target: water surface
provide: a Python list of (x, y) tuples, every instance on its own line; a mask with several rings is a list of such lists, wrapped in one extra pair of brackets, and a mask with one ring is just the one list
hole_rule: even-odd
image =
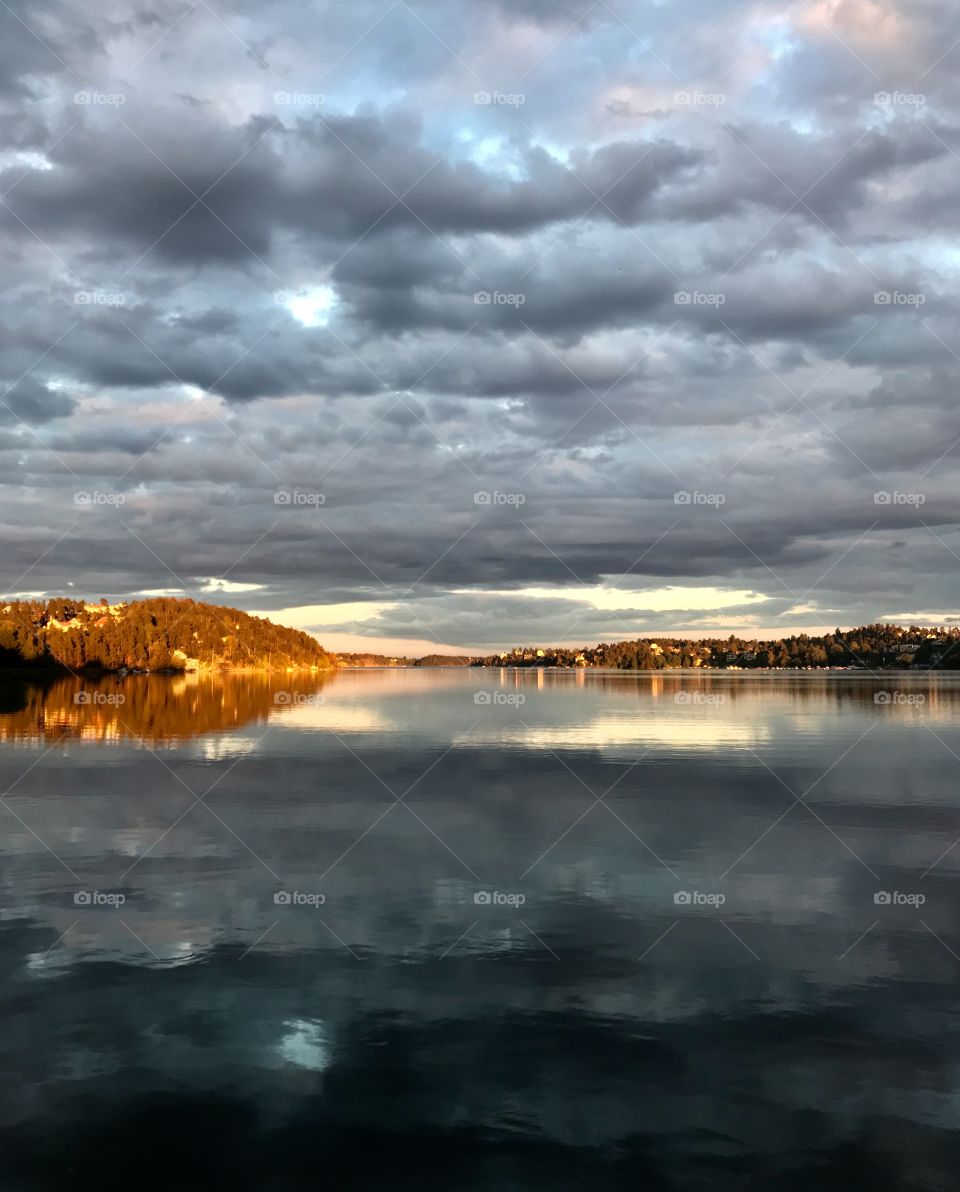
[(0, 702), (1, 917), (0, 1188), (205, 1188), (636, 1189), (955, 1189), (960, 1163), (958, 1117), (960, 677), (893, 674), (659, 674), (395, 670), (219, 679), (191, 676), (5, 685)]

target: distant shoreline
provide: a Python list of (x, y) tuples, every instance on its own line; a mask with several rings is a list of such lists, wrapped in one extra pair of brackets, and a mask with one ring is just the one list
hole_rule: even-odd
[(649, 636), (576, 647), (520, 646), (487, 654), (428, 654), (417, 658), (368, 652), (329, 653), (314, 636), (226, 606), (162, 597), (112, 604), (61, 597), (40, 601), (12, 601), (0, 607), (0, 670), (23, 674), (27, 672), (94, 675), (155, 674), (329, 673), (339, 669), (514, 669), (664, 671), (675, 670), (734, 671), (863, 670), (867, 671), (960, 669), (960, 624), (927, 626), (878, 623), (811, 636), (801, 633), (778, 638)]

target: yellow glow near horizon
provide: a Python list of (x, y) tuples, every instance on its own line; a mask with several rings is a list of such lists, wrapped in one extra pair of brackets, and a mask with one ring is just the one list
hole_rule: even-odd
[(588, 604), (601, 611), (618, 611), (635, 610), (656, 612), (717, 610), (747, 604), (767, 602), (771, 597), (748, 589), (727, 590), (709, 586), (697, 587), (670, 586), (643, 590), (629, 590), (600, 585), (591, 587), (551, 588), (537, 587), (476, 591), (469, 589), (454, 590), (453, 594), (502, 598), (571, 600)]
[(274, 623), (297, 629), (322, 631), (334, 627), (348, 626), (357, 622), (363, 623), (372, 620), (383, 613), (398, 606), (396, 601), (358, 601), (325, 605), (319, 604), (295, 606), (270, 610), (251, 610), (251, 615), (268, 619)]

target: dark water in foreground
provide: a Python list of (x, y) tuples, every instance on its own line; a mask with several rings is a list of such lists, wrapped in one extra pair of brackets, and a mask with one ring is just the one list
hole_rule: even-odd
[(955, 1190), (960, 1172), (960, 846), (960, 680), (950, 676), (530, 674), (397, 671), (342, 673), (330, 679), (149, 679), (4, 690), (0, 705), (0, 1105), (0, 1189), (484, 1189)]

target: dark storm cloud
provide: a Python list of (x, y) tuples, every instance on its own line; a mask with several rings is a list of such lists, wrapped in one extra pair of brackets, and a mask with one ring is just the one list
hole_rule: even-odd
[(10, 413), (15, 419), (28, 423), (44, 423), (55, 419), (67, 417), (76, 407), (76, 401), (64, 393), (50, 390), (30, 377), (25, 377), (3, 392), (0, 414), (5, 409), (8, 413), (6, 421), (10, 422)]
[(714, 168), (695, 184), (670, 196), (668, 216), (700, 221), (747, 213), (751, 204), (781, 213), (796, 212), (797, 218), (839, 233), (845, 231), (851, 218), (866, 204), (877, 201), (869, 189), (873, 183), (944, 156), (950, 151), (914, 121), (896, 120), (887, 129), (850, 127), (816, 136), (799, 132), (786, 121), (774, 125), (726, 123), (715, 143)]
[(523, 153), (524, 181), (515, 181), (467, 161), (451, 163), (418, 142), (415, 126), (373, 117), (318, 118), (286, 127), (278, 119), (260, 116), (230, 131), (197, 117), (187, 136), (171, 115), (163, 125), (119, 107), (114, 115), (87, 122), (52, 151), (56, 170), (32, 173), (19, 184), (5, 220), (10, 231), (16, 219), (28, 219), (37, 234), (51, 238), (103, 236), (146, 252), (155, 244), (158, 255), (174, 263), (233, 261), (246, 266), (269, 253), (277, 231), (351, 240), (368, 233), (379, 237), (400, 226), (423, 234), (497, 232), (518, 235), (594, 212), (594, 218), (636, 223), (658, 189), (700, 163), (700, 153), (666, 140), (647, 145), (625, 142), (578, 154), (570, 170), (538, 148)]
[[(262, 118), (243, 130), (196, 136), (189, 147), (178, 142), (175, 124), (159, 134), (145, 130), (153, 143), (149, 148), (128, 130), (119, 109), (112, 109), (105, 129), (92, 120), (62, 140), (53, 153), (56, 170), (33, 173), (21, 182), (9, 204), (8, 222), (27, 217), (37, 234), (59, 240), (63, 237), (109, 237), (111, 243), (129, 246), (131, 265), (135, 259), (134, 247), (146, 251), (157, 240), (163, 255), (172, 260), (236, 258), (242, 253), (270, 251), (267, 227), (255, 216), (259, 206), (271, 202), (268, 180), (270, 165), (266, 160), (261, 169), (237, 159), (272, 127)], [(220, 187), (206, 204), (197, 200), (232, 166), (231, 185)]]
[(34, 171), (17, 186), (6, 221), (27, 218), (38, 235), (108, 236), (176, 263), (231, 260), (246, 267), (270, 253), (275, 235), (282, 231), (350, 241), (365, 234), (380, 238), (399, 226), (422, 236), (495, 232), (520, 236), (563, 221), (589, 220), (632, 226), (644, 218), (702, 221), (740, 212), (752, 202), (782, 213), (795, 208), (802, 219), (832, 221), (841, 229), (865, 200), (869, 184), (950, 152), (922, 129), (902, 124), (856, 137), (800, 138), (791, 128), (729, 128), (730, 140), (708, 165), (704, 151), (670, 141), (625, 141), (572, 153), (569, 166), (533, 146), (520, 157), (521, 182), (468, 161), (451, 162), (422, 145), (411, 122), (371, 117), (319, 117), (286, 127), (275, 117), (259, 116), (231, 130), (198, 117), (186, 137), (178, 122), (120, 108), (108, 117), (87, 123), (53, 149), (54, 171)]

